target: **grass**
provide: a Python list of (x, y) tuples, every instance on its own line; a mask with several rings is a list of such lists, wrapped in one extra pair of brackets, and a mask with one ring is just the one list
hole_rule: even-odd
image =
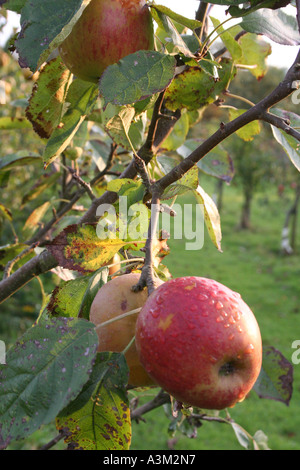
[[(237, 230), (242, 201), (241, 194), (234, 188), (230, 187), (225, 190), (224, 208), (221, 215), (223, 237), (222, 242), (222, 254), (215, 248), (206, 233), (203, 248), (198, 251), (185, 251), (185, 240), (170, 240), (171, 253), (165, 259), (165, 263), (174, 277), (193, 275), (213, 278), (239, 292), (255, 314), (260, 326), (264, 345), (271, 345), (280, 350), (289, 361), (294, 351), (291, 347), (293, 341), (300, 338), (299, 326), (300, 322), (299, 288), (300, 268), (300, 241), (298, 235), (298, 254), (286, 257), (280, 254), (280, 238), (288, 199), (279, 199), (274, 190), (269, 193), (258, 195), (253, 202), (252, 215), (252, 230), (248, 231)], [(231, 417), (252, 435), (259, 429), (267, 435), (269, 448), (276, 450), (300, 450), (300, 365), (295, 365), (293, 397), (288, 407), (284, 404), (273, 400), (261, 399), (254, 392), (242, 403), (230, 410)], [(217, 423), (204, 423), (198, 430), (196, 438), (190, 439), (177, 432), (172, 439), (168, 433), (168, 421), (161, 409), (153, 411), (146, 416), (146, 423), (133, 424), (133, 436), (132, 449), (167, 449), (171, 442), (174, 449), (203, 450), (242, 449), (230, 425)], [(189, 195), (182, 198), (182, 203), (189, 203), (193, 200)], [(208, 182), (207, 193), (213, 194)]]

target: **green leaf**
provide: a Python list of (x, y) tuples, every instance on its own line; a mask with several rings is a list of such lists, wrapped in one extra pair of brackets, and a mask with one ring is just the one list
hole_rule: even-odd
[(139, 51), (122, 59), (117, 63), (110, 66), (105, 70), (100, 79), (99, 85), (100, 93), (104, 99), (104, 107), (110, 103), (120, 105), (133, 104), (165, 89), (170, 83), (174, 76), (176, 64), (176, 58), (154, 51)]
[(44, 191), (48, 188), (49, 188), (55, 184), (61, 176), (60, 172), (56, 172), (51, 174), (44, 173), (46, 174), (42, 174), (40, 178), (28, 192), (26, 192), (22, 198), (22, 202), (21, 209), (23, 208), (26, 203), (36, 199), (39, 196), (44, 193)]
[(294, 46), (300, 44), (300, 34), (298, 29), (298, 25), (296, 17), (288, 15), (284, 12), (280, 10), (261, 9), (244, 17), (240, 25), (242, 28), (251, 33), (259, 34), (263, 34), (275, 42), (284, 45), (290, 45)]
[(48, 321), (41, 321), (28, 330), (6, 354), (6, 365), (0, 366), (0, 413), (1, 417), (0, 440), (0, 448), (5, 448), (11, 441), (23, 438), (33, 433), (43, 424), (50, 423), (65, 406), (77, 396), (88, 379), (90, 375), (98, 344), (98, 337), (92, 324), (82, 319), (53, 318)]
[(170, 135), (165, 139), (161, 145), (160, 149), (163, 151), (171, 151), (175, 150), (181, 146), (185, 141), (189, 131), (190, 123), (188, 113), (182, 112), (180, 119), (176, 123)]
[(128, 150), (133, 151), (135, 150), (129, 136), (129, 132), (133, 119), (135, 115), (135, 109), (132, 107), (125, 107), (115, 116), (108, 121), (105, 127), (106, 130), (110, 136), (114, 141), (118, 145), (120, 145)]
[(141, 181), (136, 181), (129, 178), (116, 178), (115, 180), (111, 180), (107, 185), (107, 190), (118, 193), (118, 196), (127, 196), (127, 206), (129, 207), (134, 204), (138, 202), (142, 201), (145, 193), (145, 187)]
[(70, 83), (72, 76), (59, 57), (49, 62), (43, 67), (35, 84), (26, 111), (26, 115), (33, 127), (36, 133), (42, 138), (49, 138), (54, 129), (59, 125), (62, 116), (64, 112), (66, 94)]
[(70, 33), (71, 29), (82, 13), (83, 10), (89, 2), (85, 0), (74, 0), (62, 1), (58, 3), (51, 0), (33, 0), (27, 1), (22, 9), (20, 22), (22, 27), (15, 44), (19, 57), (19, 62), (22, 67), (29, 67), (33, 72), (46, 60), (49, 55), (62, 41)]
[(7, 245), (3, 246), (0, 246), (0, 267), (5, 267), (7, 263), (13, 259), (19, 254), (27, 248), (28, 248), (28, 245), (20, 243), (16, 243), (16, 244)]
[(89, 380), (83, 388), (81, 393), (74, 402), (61, 412), (56, 421), (58, 430), (67, 431), (68, 437), (64, 440), (72, 449), (93, 450), (128, 450), (131, 442), (131, 426), (130, 413), (128, 399), (125, 388), (128, 380), (128, 368), (123, 354), (107, 352), (99, 354)]
[(165, 98), (166, 107), (172, 110), (181, 109), (185, 108), (191, 111), (197, 110), (202, 107), (214, 102), (225, 89), (227, 89), (229, 84), (236, 72), (234, 67), (232, 61), (225, 59), (221, 60), (221, 67), (219, 70), (219, 80), (208, 74), (200, 68), (196, 67), (190, 67), (176, 76), (166, 91)]
[[(211, 151), (202, 159), (197, 163), (198, 168), (204, 173), (209, 175), (220, 179), (228, 183), (230, 183), (234, 175), (234, 171), (233, 162), (228, 153), (220, 144)], [(177, 153), (184, 158), (188, 157), (189, 155), (201, 145), (202, 141), (195, 139), (187, 139), (181, 147), (177, 149)]]
[(195, 190), (198, 186), (198, 170), (197, 166), (193, 166), (189, 171), (182, 176), (177, 182), (172, 184), (166, 188), (161, 198), (163, 200), (171, 199), (176, 196), (182, 195), (188, 191)]
[[(160, 41), (167, 44), (167, 49), (169, 53), (179, 52), (185, 56), (191, 58), (195, 56), (190, 50), (188, 46), (186, 40), (185, 42), (178, 30), (168, 16), (163, 11), (172, 11), (165, 7), (158, 8), (157, 10), (156, 6), (153, 6), (152, 13), (154, 20), (158, 23), (159, 27), (156, 34)], [(199, 42), (198, 45), (199, 48)]]
[(44, 168), (46, 168), (64, 151), (71, 141), (85, 119), (86, 115), (89, 114), (95, 105), (98, 95), (97, 86), (81, 80), (75, 79), (70, 86), (67, 94), (66, 101), (68, 104), (68, 109), (64, 115), (60, 124), (53, 132), (46, 146), (43, 157), (44, 159)]
[(159, 5), (151, 5), (151, 8), (157, 11), (158, 12), (162, 13), (178, 23), (186, 27), (191, 30), (194, 30), (200, 27), (201, 27), (202, 23), (200, 21), (188, 18), (174, 12), (169, 8), (165, 6)]
[(35, 164), (36, 163), (41, 164), (42, 160), (41, 156), (37, 155), (28, 155), (28, 152), (24, 151), (20, 151), (20, 152), (2, 157), (0, 157), (0, 171), (6, 171), (10, 170), (14, 168), (17, 168), (31, 164)]
[(239, 41), (243, 52), (243, 56), (240, 62), (241, 64), (251, 66), (256, 65), (256, 67), (249, 69), (250, 73), (256, 77), (259, 80), (263, 78), (267, 72), (268, 66), (266, 59), (272, 52), (272, 48), (270, 44), (264, 41), (258, 36), (255, 34), (248, 33), (240, 38)]
[(198, 186), (196, 190), (194, 191), (194, 195), (199, 204), (203, 205), (204, 213), (204, 218), (207, 229), (210, 237), (217, 249), (221, 252), (221, 243), (222, 235), (221, 228), (220, 215), (216, 206), (214, 202), (210, 197), (203, 189), (201, 186)]
[(108, 269), (104, 267), (92, 275), (81, 276), (78, 278), (62, 282), (53, 291), (46, 309), (51, 313), (52, 316), (60, 316), (77, 318), (79, 316), (88, 320), (90, 307), (95, 296), (98, 291), (107, 281), (108, 273)]
[[(291, 161), (298, 171), (300, 171), (300, 160), (299, 145), (299, 141), (282, 130), (272, 125), (271, 126), (272, 132), (277, 142), (281, 145)], [(282, 110), (276, 108), (272, 108), (272, 113), (280, 117), (289, 121), (291, 127), (299, 129), (300, 125), (300, 117), (296, 114), (288, 111)]]
[(251, 440), (250, 437), (240, 425), (234, 422), (232, 422), (230, 423), (234, 431), (238, 441), (241, 446), (248, 450), (249, 449), (251, 444)]
[[(253, 140), (255, 136), (259, 134), (261, 130), (261, 126), (260, 122), (256, 120), (249, 123), (244, 126), (235, 132), (242, 139), (247, 142), (251, 141)], [(230, 120), (233, 120), (237, 118), (243, 114), (248, 110), (244, 109), (230, 109), (229, 112)]]
[(292, 396), (293, 386), (292, 388), (293, 380), (293, 365), (284, 357), (280, 351), (271, 346), (264, 346), (263, 351), (263, 359), (261, 372), (253, 388), (260, 398), (270, 399), (282, 402), (288, 406)]
[(217, 33), (220, 34), (220, 38), (230, 54), (232, 58), (235, 63), (240, 63), (239, 60), (241, 58), (242, 54), (242, 49), (240, 45), (235, 39), (230, 30), (229, 31), (223, 30), (225, 29), (221, 26), (221, 21), (217, 19), (210, 16), (210, 20), (212, 21), (214, 28), (217, 28)]
[(275, 10), (287, 6), (292, 0), (252, 0), (246, 4), (244, 1), (238, 3), (244, 3), (245, 8), (235, 6), (231, 6), (228, 10), (229, 14), (233, 17), (242, 17), (248, 15), (257, 10), (265, 8), (265, 9), (270, 8)]
[(5, 9), (8, 10), (14, 11), (18, 13), (21, 13), (21, 11), (25, 4), (27, 0), (7, 0), (5, 3)]

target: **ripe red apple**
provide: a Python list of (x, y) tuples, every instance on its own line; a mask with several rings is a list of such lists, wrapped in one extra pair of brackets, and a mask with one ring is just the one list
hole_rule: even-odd
[(262, 360), (262, 346), (260, 330), (253, 313), (237, 293), (214, 280), (198, 277), (183, 277), (170, 280), (157, 288), (150, 296), (139, 314), (136, 326), (136, 347), (141, 362), (150, 376), (164, 389), (178, 401), (188, 405), (206, 409), (221, 409), (234, 406), (237, 402), (242, 401), (252, 388), (260, 372)]
[[(115, 277), (101, 287), (95, 297), (90, 310), (90, 321), (98, 326), (107, 321), (127, 312), (141, 308), (145, 303), (148, 297), (147, 290), (145, 290), (135, 293), (130, 288), (137, 283), (140, 277), (140, 273), (131, 273)], [(137, 313), (121, 319), (97, 329), (99, 341), (98, 352), (106, 351), (122, 352), (130, 342), (135, 334), (135, 328), (138, 311)], [(135, 387), (139, 387), (153, 385), (154, 381), (150, 378), (141, 364), (137, 355), (135, 344), (134, 342), (128, 350), (125, 355), (126, 360), (129, 368), (129, 384)], [(158, 286), (163, 282), (158, 280)]]
[(86, 8), (71, 32), (59, 48), (62, 59), (71, 72), (79, 78), (96, 83), (107, 66), (117, 62), (124, 57), (139, 50), (149, 50), (154, 48), (154, 38), (152, 18), (145, 0), (92, 0)]

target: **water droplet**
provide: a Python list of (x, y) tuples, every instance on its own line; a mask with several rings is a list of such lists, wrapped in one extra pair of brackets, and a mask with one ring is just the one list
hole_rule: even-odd
[(218, 360), (218, 359), (211, 355), (210, 357), (209, 355), (209, 361), (213, 364), (215, 364)]
[(150, 311), (150, 315), (151, 314), (153, 318), (158, 318), (159, 314), (159, 310), (155, 309), (151, 309)]
[(201, 293), (197, 295), (197, 299), (201, 301), (206, 301), (208, 298), (209, 297), (205, 294)]
[(236, 328), (239, 333), (242, 333), (243, 331), (240, 325), (239, 324)]
[(249, 345), (245, 351), (244, 352), (245, 354), (249, 354), (253, 353), (254, 349), (254, 346), (251, 344), (249, 344)]
[(230, 324), (234, 324), (236, 321), (232, 315), (231, 315), (228, 320)]
[(224, 307), (222, 303), (223, 302), (217, 301), (216, 305), (216, 309), (220, 310), (221, 309)]

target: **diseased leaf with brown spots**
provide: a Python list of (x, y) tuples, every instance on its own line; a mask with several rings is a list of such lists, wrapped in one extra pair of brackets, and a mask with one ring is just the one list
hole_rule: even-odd
[(80, 450), (128, 450), (131, 442), (131, 423), (129, 406), (126, 388), (128, 377), (128, 368), (124, 356), (119, 353), (104, 352), (98, 355), (89, 380), (85, 385), (75, 401), (62, 411), (56, 420), (56, 425), (59, 431), (63, 431), (67, 436), (65, 442), (69, 445), (69, 449)]
[(93, 324), (83, 319), (62, 318), (64, 317), (47, 319), (43, 316), (38, 322), (25, 332), (7, 352), (5, 365), (0, 365), (0, 414), (1, 418), (0, 433), (0, 449), (4, 449), (10, 442), (25, 438), (37, 430), (41, 425), (53, 422), (58, 413), (65, 408), (76, 398), (90, 377), (95, 359), (98, 345), (98, 337)]
[(59, 124), (66, 107), (65, 100), (66, 94), (71, 81), (72, 75), (63, 63), (59, 56), (46, 64), (41, 71), (38, 79), (35, 84), (30, 98), (28, 107), (26, 109), (26, 115), (33, 127), (36, 133), (42, 138), (49, 138), (53, 131)]
[(165, 99), (166, 107), (172, 110), (181, 109), (185, 108), (191, 112), (214, 102), (225, 89), (227, 89), (230, 82), (233, 78), (236, 72), (232, 62), (224, 58), (219, 64), (223, 66), (219, 70), (219, 80), (215, 80), (212, 76), (208, 74), (201, 69), (196, 67), (190, 67), (184, 70), (182, 73), (178, 74), (166, 90)]
[(107, 281), (109, 272), (107, 267), (104, 267), (95, 273), (83, 276), (79, 276), (78, 278), (62, 282), (52, 292), (47, 308), (48, 312), (50, 312), (52, 316), (79, 317), (89, 320), (89, 313), (90, 307), (95, 296), (98, 291)]
[(122, 247), (128, 244), (128, 241), (120, 239), (112, 232), (106, 234), (112, 238), (99, 238), (97, 232), (97, 224), (85, 224), (79, 225), (75, 224), (67, 227), (46, 247), (50, 251), (57, 261), (59, 265), (65, 268), (82, 272), (94, 272), (109, 261)]
[(253, 388), (260, 398), (270, 399), (282, 402), (288, 406), (292, 396), (293, 386), (293, 366), (283, 355), (280, 351), (271, 346), (264, 346), (263, 351), (263, 359), (261, 372)]

